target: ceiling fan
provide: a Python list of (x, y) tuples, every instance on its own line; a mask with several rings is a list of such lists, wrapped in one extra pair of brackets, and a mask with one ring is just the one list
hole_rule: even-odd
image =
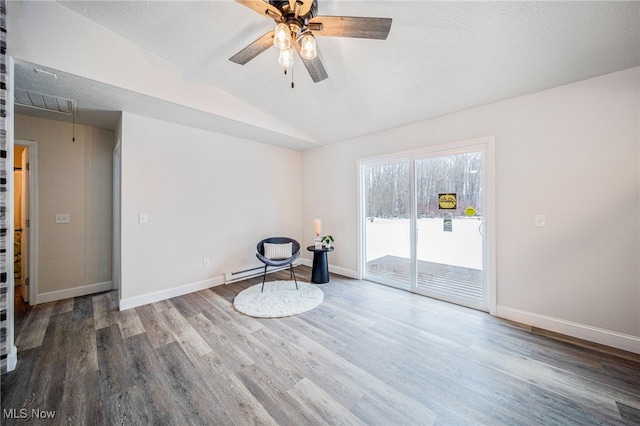
[(383, 40), (387, 38), (392, 22), (391, 18), (330, 16), (317, 16), (317, 0), (235, 0), (239, 3), (261, 14), (273, 19), (276, 23), (276, 28), (262, 36), (230, 58), (232, 62), (243, 65), (274, 45), (280, 49), (279, 63), (286, 69), (292, 66), (294, 58), (293, 49), (297, 51), (312, 79), (317, 83), (329, 77), (320, 59), (317, 55), (317, 49), (314, 35), (340, 37), (348, 37)]

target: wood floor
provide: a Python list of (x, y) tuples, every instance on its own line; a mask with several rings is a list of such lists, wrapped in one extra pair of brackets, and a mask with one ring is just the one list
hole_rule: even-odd
[[(115, 293), (87, 296), (23, 309), (15, 319), (19, 362), (15, 371), (2, 376), (2, 424), (79, 424), (174, 425), (195, 424), (220, 425), (269, 424), (292, 425), (597, 425), (640, 424), (640, 356), (601, 347), (590, 347), (553, 338), (478, 312), (387, 287), (332, 275), (330, 284), (321, 286), (326, 298), (320, 307), (301, 315), (279, 319), (255, 319), (235, 312), (232, 305), (233, 296), (259, 279), (214, 288), (121, 312), (117, 311)], [(295, 268), (300, 279), (309, 281), (310, 269), (302, 266)], [(276, 273), (269, 279), (288, 279), (287, 273)], [(37, 419), (34, 415), (50, 416), (54, 411), (55, 419)]]

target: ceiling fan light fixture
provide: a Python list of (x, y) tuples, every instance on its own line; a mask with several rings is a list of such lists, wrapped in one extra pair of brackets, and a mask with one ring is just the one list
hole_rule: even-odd
[(300, 54), (302, 58), (310, 60), (316, 58), (317, 54), (317, 47), (315, 38), (312, 33), (308, 32), (303, 35), (300, 41)]
[(278, 60), (279, 64), (285, 68), (289, 68), (293, 66), (294, 64), (294, 58), (293, 49), (290, 47), (286, 49), (281, 49), (280, 51)]
[(280, 50), (279, 63), (285, 67), (285, 75), (288, 67), (293, 66), (293, 49), (297, 50), (304, 66), (315, 83), (325, 80), (328, 76), (317, 50), (315, 35), (330, 37), (348, 37), (365, 39), (386, 40), (390, 30), (392, 22), (392, 18), (340, 16), (324, 16), (318, 15), (318, 0), (235, 0), (239, 3), (254, 11), (275, 21), (275, 29), (266, 33), (237, 53), (228, 59), (236, 64), (244, 65), (248, 62), (274, 45)]
[(292, 43), (291, 32), (289, 26), (285, 23), (281, 22), (276, 25), (274, 33), (274, 45), (281, 50), (290, 48)]

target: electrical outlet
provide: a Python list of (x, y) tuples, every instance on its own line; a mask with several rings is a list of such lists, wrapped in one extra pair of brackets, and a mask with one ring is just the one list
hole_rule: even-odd
[(140, 224), (144, 224), (148, 223), (148, 215), (145, 213), (139, 213), (138, 216), (138, 223)]
[(208, 258), (204, 258), (203, 261), (203, 267), (205, 268), (210, 266), (210, 259)]

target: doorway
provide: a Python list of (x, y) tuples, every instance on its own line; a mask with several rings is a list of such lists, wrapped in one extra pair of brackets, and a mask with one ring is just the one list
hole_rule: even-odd
[(26, 302), (33, 303), (36, 283), (36, 275), (35, 268), (37, 256), (37, 212), (37, 146), (35, 141), (14, 140), (14, 166), (13, 189), (14, 197), (13, 201), (14, 219), (14, 274), (15, 296), (20, 297)]
[(27, 165), (26, 157), (28, 148), (21, 146), (15, 146), (14, 153), (14, 177), (13, 182), (14, 208), (14, 290), (16, 295), (21, 295), (25, 302), (28, 302), (28, 294), (24, 291), (25, 285), (28, 281), (28, 274), (26, 273), (28, 257), (28, 250), (27, 239), (22, 237), (27, 237), (26, 222), (26, 208), (25, 204), (28, 198), (28, 187), (26, 183)]
[(491, 312), (495, 311), (495, 298), (493, 272), (493, 210), (492, 206), (493, 186), (493, 137), (461, 143), (360, 161), (361, 239), (361, 275), (365, 279), (480, 310)]
[(112, 277), (113, 289), (118, 291), (118, 301), (121, 300), (121, 216), (121, 143), (119, 139), (113, 151), (113, 234), (112, 257)]

